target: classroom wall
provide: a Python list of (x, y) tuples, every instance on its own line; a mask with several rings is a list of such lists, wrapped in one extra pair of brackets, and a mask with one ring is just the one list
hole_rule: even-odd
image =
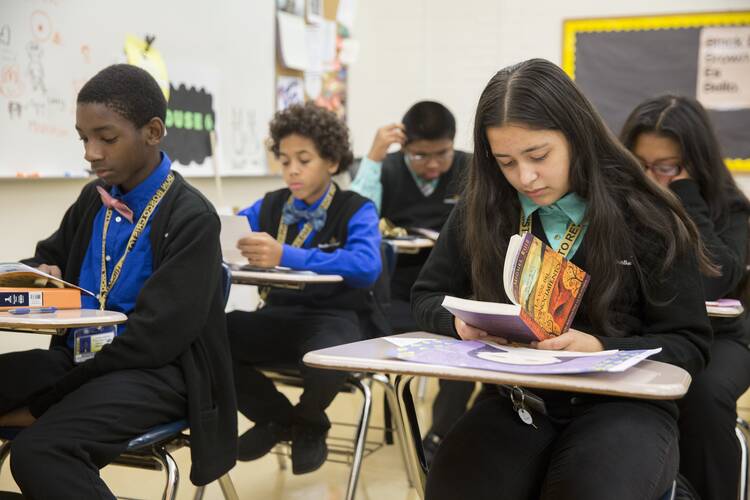
[[(544, 57), (559, 63), (561, 55), (562, 20), (566, 18), (747, 9), (749, 0), (636, 0), (605, 2), (594, 0), (578, 0), (574, 2), (506, 0), (359, 0), (354, 32), (361, 45), (358, 61), (351, 67), (349, 85), (349, 121), (356, 155), (366, 154), (377, 125), (399, 120), (405, 110), (415, 101), (425, 98), (438, 99), (450, 107), (458, 119), (457, 146), (471, 148), (470, 125), (478, 96), (485, 83), (496, 70), (508, 64), (530, 57)], [(64, 210), (75, 198), (85, 181), (68, 179), (12, 180), (0, 180), (0, 262), (17, 260), (32, 253), (35, 242), (55, 229)], [(278, 177), (255, 177), (251, 178), (228, 178), (223, 181), (224, 201), (220, 204), (212, 178), (191, 180), (215, 204), (227, 207), (242, 207), (283, 184)], [(737, 178), (745, 190), (750, 193), (750, 176)]]

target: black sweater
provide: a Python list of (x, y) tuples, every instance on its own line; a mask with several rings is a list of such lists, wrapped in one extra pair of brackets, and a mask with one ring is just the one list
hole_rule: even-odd
[[(28, 407), (37, 418), (49, 407), (89, 380), (117, 370), (158, 368), (173, 363), (182, 367), (188, 392), (188, 417), (191, 434), (192, 482), (199, 485), (211, 482), (232, 468), (236, 459), (237, 427), (236, 405), (225, 319), (219, 238), (220, 222), (211, 204), (175, 171), (175, 181), (162, 200), (151, 222), (151, 244), (153, 255), (153, 272), (139, 293), (125, 333), (103, 348), (94, 358), (76, 366), (57, 382), (53, 388), (36, 398)], [(95, 187), (102, 182), (95, 181), (86, 185), (76, 201), (66, 212), (58, 229), (52, 236), (38, 243), (34, 257), (25, 261), (31, 265), (47, 264), (60, 266), (65, 280), (77, 284), (83, 259), (91, 237), (93, 221), (102, 204)], [(55, 337), (52, 345), (64, 345), (64, 337)]]
[[(624, 337), (606, 337), (594, 331), (587, 313), (587, 301), (584, 299), (572, 324), (573, 328), (595, 335), (606, 349), (647, 349), (661, 347), (663, 351), (653, 359), (677, 365), (694, 375), (704, 367), (708, 359), (708, 350), (711, 340), (711, 327), (706, 313), (702, 281), (693, 255), (676, 259), (663, 284), (651, 288), (652, 295), (660, 303), (654, 304), (645, 300), (633, 271), (628, 288), (611, 308), (619, 326), (624, 326), (629, 334)], [(458, 227), (461, 210), (457, 209), (451, 214), (412, 291), (412, 309), (418, 325), (424, 330), (457, 337), (451, 313), (440, 306), (444, 296), (470, 297), (472, 293), (469, 258), (464, 250)], [(586, 237), (571, 261), (585, 270)], [(548, 243), (536, 211), (532, 230), (538, 238)]]
[[(745, 208), (736, 204), (730, 207), (729, 215), (717, 225), (711, 218), (708, 205), (701, 195), (698, 183), (691, 179), (684, 179), (670, 183), (669, 188), (677, 195), (685, 209), (697, 227), (712, 261), (721, 268), (721, 275), (717, 277), (704, 277), (703, 282), (707, 301), (726, 297), (730, 297), (745, 274), (748, 232), (748, 219), (750, 215)], [(715, 336), (737, 339), (744, 344), (750, 343), (750, 322), (747, 311), (742, 316), (735, 318), (724, 318), (710, 317)]]

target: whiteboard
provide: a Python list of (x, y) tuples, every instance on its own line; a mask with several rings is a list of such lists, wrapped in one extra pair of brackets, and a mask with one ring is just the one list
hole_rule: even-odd
[[(160, 52), (166, 65), (171, 88), (208, 95), (217, 139), (215, 155), (196, 160), (200, 155), (174, 162), (176, 169), (189, 176), (210, 176), (216, 168), (221, 175), (265, 175), (268, 169), (263, 142), (274, 105), (275, 40), (274, 27), (275, 4), (273, 0), (223, 0), (219, 3), (200, 0), (131, 0), (116, 2), (92, 0), (1, 0), (0, 5), (0, 177), (84, 177), (89, 166), (83, 159), (83, 147), (74, 128), (76, 95), (81, 86), (98, 71), (111, 64), (126, 62), (124, 48), (127, 35), (156, 36), (152, 46)], [(175, 120), (167, 120), (172, 124), (165, 139), (165, 149), (172, 156), (166, 145), (187, 130), (174, 128)], [(207, 134), (186, 137), (195, 144), (211, 152)], [(169, 103), (170, 110), (180, 105), (172, 91)]]

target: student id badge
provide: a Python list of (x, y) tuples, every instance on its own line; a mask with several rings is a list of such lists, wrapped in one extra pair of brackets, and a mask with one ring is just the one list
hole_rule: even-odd
[(74, 331), (74, 359), (75, 363), (81, 363), (93, 358), (104, 346), (112, 342), (116, 335), (116, 326), (109, 326), (107, 327), (95, 327), (79, 328)]

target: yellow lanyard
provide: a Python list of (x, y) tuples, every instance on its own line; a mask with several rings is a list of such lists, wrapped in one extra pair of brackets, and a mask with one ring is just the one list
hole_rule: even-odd
[[(571, 222), (568, 226), (565, 234), (559, 248), (556, 252), (564, 257), (567, 257), (575, 242), (581, 233), (582, 225)], [(519, 234), (523, 234), (531, 231), (532, 227), (532, 214), (528, 217), (524, 217), (522, 209), (520, 212)]]
[(106, 240), (109, 226), (112, 214), (112, 209), (108, 208), (105, 215), (102, 238), (100, 285), (100, 289), (98, 297), (100, 309), (104, 310), (108, 295), (119, 278), (125, 259), (128, 254), (134, 247), (138, 239), (145, 228), (150, 216), (172, 184), (174, 180), (174, 175), (171, 171), (165, 180), (156, 192), (147, 205), (137, 222), (130, 236), (123, 254), (117, 262), (108, 283), (107, 281), (106, 252)]
[[(304, 242), (313, 230), (313, 224), (309, 220), (303, 227), (299, 234), (295, 238), (291, 244), (291, 247), (300, 248)], [(282, 215), (279, 224), (276, 240), (283, 245), (285, 243), (288, 232), (288, 225), (283, 222), (283, 213)], [(328, 192), (321, 203), (321, 207), (327, 211), (331, 204), (336, 191), (336, 186), (332, 183)], [(271, 288), (271, 287), (259, 287), (259, 296), (264, 303)], [(285, 204), (291, 205), (293, 202), (293, 197), (291, 194)]]

